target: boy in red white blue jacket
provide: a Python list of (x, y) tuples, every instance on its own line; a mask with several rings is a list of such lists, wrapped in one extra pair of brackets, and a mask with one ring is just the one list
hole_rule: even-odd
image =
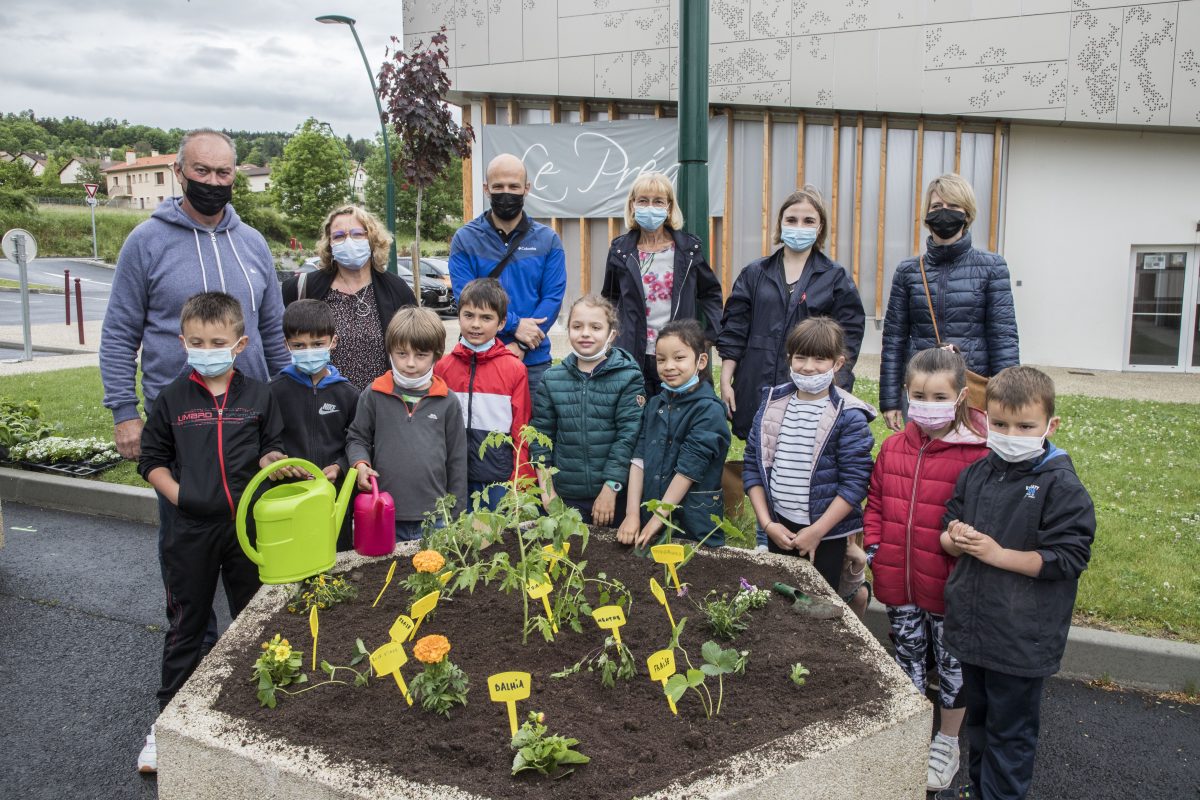
[[(496, 279), (480, 277), (464, 286), (459, 302), (460, 342), (438, 361), (434, 371), (457, 396), (461, 405), (467, 434), (468, 456), (468, 492), (480, 492), (481, 506), (494, 509), (503, 495), (505, 487), (488, 485), (510, 481), (519, 470), (522, 478), (535, 479), (535, 475), (528, 463), (528, 450), (519, 433), (531, 420), (531, 406), (527, 370), (520, 360), (497, 337), (507, 315), (508, 297)], [(481, 458), (479, 450), (488, 434), (494, 431), (507, 433), (519, 447), (516, 456), (509, 447), (487, 449)]]

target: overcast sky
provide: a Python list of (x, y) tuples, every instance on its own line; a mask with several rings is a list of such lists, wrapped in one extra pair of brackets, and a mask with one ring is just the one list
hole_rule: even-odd
[(368, 87), (366, 72), (348, 26), (316, 24), (315, 15), (340, 14), (354, 18), (374, 74), (383, 60), (392, 35), (402, 37), (401, 0), (78, 0), (6, 1), (0, 4), (0, 112), (14, 112), (31, 108), (40, 116), (78, 116), (92, 121), (108, 117), (169, 129), (206, 126), (231, 129), (291, 131), (310, 115), (330, 123), (337, 134), (369, 138), (379, 131), (377, 113)]

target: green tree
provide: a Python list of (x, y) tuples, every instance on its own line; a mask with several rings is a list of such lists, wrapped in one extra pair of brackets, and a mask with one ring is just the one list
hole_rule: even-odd
[(272, 187), (277, 193), (281, 210), (303, 227), (310, 236), (315, 233), (324, 217), (333, 207), (346, 201), (348, 194), (348, 155), (342, 142), (328, 132), (328, 127), (311, 117), (303, 123), (284, 148), (282, 156), (272, 163)]
[(21, 190), (32, 188), (38, 184), (38, 179), (34, 175), (32, 171), (24, 162), (18, 161), (11, 162), (0, 162), (0, 187), (10, 190), (14, 189)]
[(77, 172), (80, 183), (93, 183), (99, 185), (98, 194), (107, 195), (107, 182), (104, 175), (101, 170), (101, 165), (97, 162), (84, 162)]
[[(421, 214), (421, 229), (429, 239), (447, 241), (462, 223), (462, 159), (456, 156), (424, 193)], [(383, 150), (380, 145), (370, 153), (364, 163), (368, 178), (365, 187), (365, 203), (367, 208), (382, 218), (386, 216), (386, 175)], [(399, 170), (395, 168), (393, 175), (396, 185), (396, 230), (416, 230), (416, 188), (406, 180)]]
[(258, 166), (264, 166), (266, 160), (264, 155), (257, 145), (254, 145), (239, 162), (243, 164), (252, 164)]

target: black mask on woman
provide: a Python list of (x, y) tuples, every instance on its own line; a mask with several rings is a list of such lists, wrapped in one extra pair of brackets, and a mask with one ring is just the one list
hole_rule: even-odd
[(192, 206), (198, 213), (204, 216), (214, 216), (221, 212), (225, 205), (232, 200), (232, 186), (214, 185), (191, 179), (186, 179), (184, 193)]
[(966, 224), (966, 214), (962, 211), (943, 207), (929, 212), (924, 219), (925, 225), (938, 237), (942, 239), (949, 239), (955, 236)]
[(506, 192), (490, 193), (490, 205), (492, 213), (502, 221), (509, 221), (516, 218), (522, 213), (523, 207), (524, 195)]

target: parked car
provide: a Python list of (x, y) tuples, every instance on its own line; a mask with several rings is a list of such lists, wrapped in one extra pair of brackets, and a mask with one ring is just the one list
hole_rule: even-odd
[[(421, 279), (421, 304), (444, 317), (452, 317), (458, 314), (449, 279), (448, 264), (441, 260), (422, 258), (421, 263), (422, 270)], [(398, 276), (411, 287), (412, 281), (412, 274), (410, 266), (410, 259), (398, 258), (397, 263)], [(289, 274), (312, 273), (320, 268), (320, 260), (317, 256), (306, 260), (296, 269)], [(444, 281), (439, 266), (436, 261), (441, 261), (445, 269)], [(279, 272), (280, 282), (289, 276), (287, 272)]]

